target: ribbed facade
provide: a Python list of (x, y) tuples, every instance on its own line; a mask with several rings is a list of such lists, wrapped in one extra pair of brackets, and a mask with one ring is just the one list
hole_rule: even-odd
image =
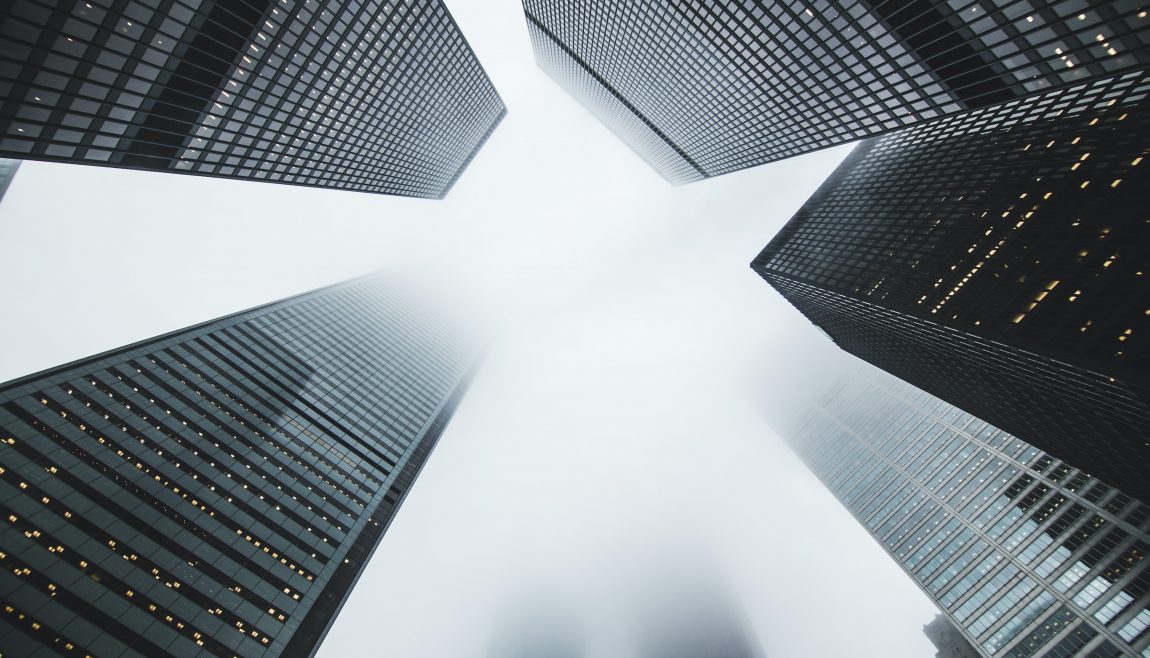
[(1100, 3), (1077, 0), (1037, 3), (1026, 0), (842, 0), (837, 2), (796, 0), (522, 0), (540, 66), (609, 125), (670, 182), (679, 183), (717, 175), (902, 128), (925, 121), (1007, 101), (1150, 64), (1150, 22), (1143, 4), (1130, 0)]
[(1146, 555), (1150, 547), (1150, 508), (1072, 466), (920, 390), (860, 363), (842, 375), (818, 382), (807, 400), (775, 418), (779, 431), (803, 461), (982, 654), (996, 658), (1150, 656), (1150, 577)]
[(147, 656), (307, 656), (314, 652), (451, 416), (466, 385), (469, 358), (456, 339), (387, 280), (375, 276), (308, 293), (33, 375), (0, 387), (0, 650), (6, 655)]
[(752, 267), (842, 348), (1144, 500), (1150, 500), (1150, 274), (1150, 229), (1145, 210), (1145, 191), (1150, 184), (1150, 73), (1130, 72), (943, 119), (861, 143), (754, 261)]
[(333, 0), (319, 3), (305, 0), (11, 0), (0, 17), (0, 156), (166, 171), (439, 199), (447, 192), (503, 116), (505, 107), (444, 5), (439, 0)]

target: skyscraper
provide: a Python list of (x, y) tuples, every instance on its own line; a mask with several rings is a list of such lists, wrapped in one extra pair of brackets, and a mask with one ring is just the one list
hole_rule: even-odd
[(1131, 72), (936, 121), (861, 143), (751, 264), (756, 271), (844, 349), (1090, 473), (1143, 500), (1150, 500), (1150, 274), (1150, 224), (1145, 211), (1150, 170), (1143, 160), (1150, 149), (1150, 73)]
[(0, 633), (5, 654), (20, 655), (223, 656), (307, 656), (315, 651), (456, 408), (467, 382), (471, 359), (460, 338), (390, 281), (374, 276), (300, 295), (22, 378), (0, 387)]
[(444, 196), (505, 113), (505, 106), (441, 1), (335, 0), (320, 3), (300, 0), (87, 2), (83, 1), (12, 0), (0, 16), (0, 156), (134, 168), (431, 198)]
[(825, 485), (981, 653), (995, 658), (1149, 656), (1150, 642), (1150, 508), (1080, 470), (918, 389), (853, 359), (839, 376), (820, 379), (817, 371), (788, 378), (792, 399), (770, 415), (780, 434)]
[(20, 164), (20, 160), (0, 159), (0, 201), (9, 187), (19, 168)]
[(1056, 88), (1150, 64), (1150, 21), (1143, 5), (1134, 1), (1033, 3), (1027, 0), (846, 0), (832, 3), (803, 0), (669, 0), (522, 0), (539, 65), (599, 117), (666, 178), (676, 184), (702, 179)]

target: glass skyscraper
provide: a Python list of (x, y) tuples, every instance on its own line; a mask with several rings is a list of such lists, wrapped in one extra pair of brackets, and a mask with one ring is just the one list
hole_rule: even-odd
[(1146, 213), (1150, 146), (1150, 73), (1137, 71), (1100, 79), (917, 126), (861, 143), (751, 264), (756, 271), (844, 349), (1090, 473), (1143, 500), (1150, 500), (1150, 231)]
[(11, 0), (0, 15), (0, 156), (165, 171), (430, 198), (443, 198), (505, 113), (504, 105), (441, 0), (342, 0), (136, 0), (121, 2), (106, 0)]
[(187, 656), (308, 656), (316, 649), (456, 408), (470, 374), (472, 354), (462, 337), (387, 278), (369, 277), (294, 297), (38, 373), (0, 386), (0, 646), (6, 655)]
[(1150, 548), (1150, 508), (1069, 464), (945, 402), (865, 364), (854, 361), (837, 376), (821, 379), (800, 375), (787, 382), (797, 403), (780, 405), (770, 416), (778, 431), (813, 472), (979, 651), (993, 658), (1150, 656), (1150, 573), (1146, 556)]
[(914, 124), (1150, 65), (1150, 23), (1144, 3), (1128, 0), (1106, 2), (1005, 0), (734, 0), (522, 0), (539, 65), (616, 132), (668, 180), (681, 184), (910, 126)]

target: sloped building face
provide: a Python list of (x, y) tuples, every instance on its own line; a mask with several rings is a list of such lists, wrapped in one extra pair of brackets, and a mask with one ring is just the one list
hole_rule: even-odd
[(0, 20), (0, 156), (134, 168), (431, 198), (444, 196), (505, 113), (504, 105), (443, 4), (436, 0), (411, 2), (267, 0), (260, 2), (224, 2), (220, 0), (137, 0), (125, 2), (13, 0)]
[(624, 139), (639, 154), (672, 183), (689, 182), (880, 134), (926, 121), (1137, 68), (1150, 64), (1150, 19), (1137, 3), (1032, 2), (979, 0), (884, 2), (812, 2), (792, 0), (670, 1), (524, 0), (523, 4), (539, 65)]
[(288, 299), (24, 378), (0, 387), (0, 600), (0, 635), (14, 656), (56, 651), (65, 655), (188, 656), (196, 655), (297, 656), (314, 652), (447, 423), (466, 385), (469, 358), (451, 333), (431, 322), (385, 279), (368, 278)]
[(943, 401), (862, 363), (840, 375), (800, 386), (806, 399), (772, 418), (780, 434), (821, 481), (983, 655), (996, 658), (1066, 657), (1146, 655), (1150, 648), (1150, 573), (1150, 508), (1075, 467)]
[(751, 266), (842, 348), (1144, 500), (1149, 499), (1150, 450), (1145, 441), (1150, 434), (1150, 271), (1150, 230), (1143, 201), (1150, 174), (1145, 157), (1150, 149), (1150, 75), (1135, 71), (949, 118), (863, 142), (753, 262)]

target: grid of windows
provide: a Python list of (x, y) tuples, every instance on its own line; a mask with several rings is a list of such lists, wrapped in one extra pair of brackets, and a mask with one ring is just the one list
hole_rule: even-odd
[(670, 0), (522, 0), (540, 66), (596, 112), (671, 182), (680, 182), (720, 174), (867, 137), (933, 119), (1136, 68), (1150, 64), (1150, 19), (1141, 3), (1131, 0), (1103, 3), (1074, 0), (1040, 3), (1029, 0), (842, 0), (836, 2), (800, 0)]
[(1150, 423), (1150, 313), (1150, 231), (1143, 198), (1150, 176), (1145, 159), (1150, 152), (1150, 74), (1139, 71), (1096, 80), (925, 124), (862, 143), (752, 263), (752, 267), (847, 350), (1147, 500)]
[(0, 609), (0, 634), (5, 652), (15, 655), (232, 656), (308, 655), (320, 641), (450, 417), (466, 385), (469, 353), (454, 335), (386, 279), (371, 277), (295, 297), (24, 378), (0, 387)]
[(941, 400), (857, 361), (839, 377), (798, 384), (809, 392), (806, 402), (773, 419), (795, 452), (984, 655), (1017, 658), (1040, 656), (1150, 655), (1150, 634), (1138, 620), (1150, 616), (1150, 560), (1150, 508), (1079, 470)]
[(441, 1), (349, 0), (321, 2), (313, 0), (112, 0), (13, 0), (0, 18), (0, 151), (14, 157), (159, 170), (440, 199), (449, 189), (505, 113), (505, 107)]

